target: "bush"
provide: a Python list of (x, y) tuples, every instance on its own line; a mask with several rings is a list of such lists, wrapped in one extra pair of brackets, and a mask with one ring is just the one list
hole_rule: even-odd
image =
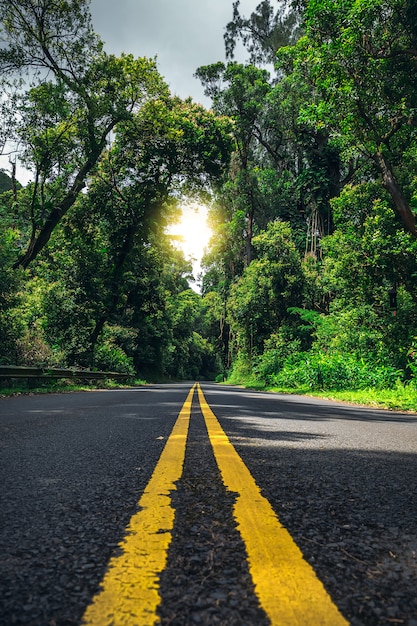
[(337, 354), (328, 354), (321, 352), (303, 352), (287, 358), (283, 367), (273, 378), (271, 382), (276, 386), (296, 389), (301, 387), (313, 390), (357, 390), (369, 388), (384, 389), (393, 388), (397, 380), (403, 376), (403, 372), (388, 365), (379, 365), (357, 359), (353, 355)]
[(95, 366), (98, 370), (105, 371), (109, 371), (128, 374), (135, 375), (135, 370), (132, 358), (127, 355), (122, 348), (118, 346), (110, 340), (106, 340), (97, 347), (95, 355)]
[(21, 365), (38, 367), (47, 366), (65, 366), (65, 361), (63, 353), (56, 349), (52, 349), (44, 340), (41, 332), (37, 329), (27, 330), (23, 336), (16, 341), (16, 363)]
[(283, 368), (286, 360), (291, 355), (299, 352), (301, 343), (299, 339), (288, 340), (281, 332), (272, 335), (265, 343), (265, 351), (257, 360), (254, 367), (254, 372), (258, 378), (266, 384), (270, 384), (279, 371)]
[(250, 357), (244, 353), (240, 353), (235, 361), (226, 381), (232, 384), (243, 384), (254, 387), (258, 387), (261, 381), (256, 376)]

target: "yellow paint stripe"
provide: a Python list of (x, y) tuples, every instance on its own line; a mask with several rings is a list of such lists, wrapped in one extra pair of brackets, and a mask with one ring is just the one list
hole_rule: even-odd
[(247, 551), (250, 570), (256, 593), (262, 607), (270, 619), (273, 626), (306, 626), (310, 625), (331, 626), (345, 626), (349, 623), (344, 619), (319, 580), (311, 566), (305, 561), (301, 552), (286, 529), (282, 526), (268, 501), (262, 495), (252, 476), (226, 435), (216, 417), (207, 403), (199, 384), (198, 393), (201, 410), (204, 416), (209, 436), (218, 466), (227, 489), (238, 494), (234, 508), (234, 516)]
[(102, 591), (97, 594), (84, 614), (83, 623), (92, 626), (151, 626), (159, 621), (156, 611), (161, 600), (159, 592), (159, 576), (166, 564), (168, 547), (171, 542), (175, 511), (171, 505), (171, 491), (176, 489), (175, 482), (181, 478), (183, 468), (192, 401), (196, 384), (190, 390), (149, 482), (139, 502), (141, 509), (133, 516), (127, 529), (127, 535), (120, 545), (123, 554), (110, 559), (109, 568), (102, 581)]

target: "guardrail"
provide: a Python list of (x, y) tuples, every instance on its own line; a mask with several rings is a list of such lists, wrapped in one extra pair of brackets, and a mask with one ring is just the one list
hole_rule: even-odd
[(129, 374), (113, 372), (101, 372), (85, 370), (65, 369), (59, 368), (37, 367), (11, 366), (0, 366), (0, 379), (8, 378), (66, 378), (96, 380), (109, 378), (119, 380), (127, 379), (133, 377)]

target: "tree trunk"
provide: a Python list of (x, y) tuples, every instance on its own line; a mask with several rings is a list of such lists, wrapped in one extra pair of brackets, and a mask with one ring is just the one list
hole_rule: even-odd
[(253, 227), (254, 217), (253, 210), (251, 210), (248, 215), (247, 229), (246, 248), (246, 258), (247, 266), (249, 266), (253, 259), (253, 250), (252, 245), (253, 231)]
[(104, 315), (96, 322), (95, 327), (90, 337), (90, 346), (89, 365), (92, 369), (94, 367), (95, 355), (95, 349), (98, 338), (102, 331), (105, 324), (107, 320), (105, 315)]
[(391, 165), (387, 158), (383, 154), (382, 150), (379, 150), (376, 155), (376, 161), (379, 169), (382, 175), (383, 185), (390, 194), (393, 201), (395, 209), (407, 231), (417, 237), (417, 230), (415, 217), (403, 193), (401, 188), (396, 179)]
[(101, 151), (95, 155), (91, 155), (91, 158), (86, 161), (78, 173), (76, 178), (70, 190), (58, 206), (52, 209), (37, 236), (32, 239), (25, 253), (18, 259), (14, 265), (15, 270), (20, 266), (26, 269), (46, 245), (49, 241), (52, 233), (63, 217), (74, 204), (79, 194), (85, 186), (85, 179), (99, 158)]
[(97, 321), (93, 330), (90, 336), (90, 354), (91, 368), (94, 364), (95, 348), (99, 337), (105, 325), (116, 311), (122, 295), (120, 287), (123, 283), (122, 276), (126, 262), (133, 248), (135, 236), (137, 232), (138, 226), (136, 222), (127, 229), (124, 241), (116, 261), (110, 277), (113, 293), (103, 312)]

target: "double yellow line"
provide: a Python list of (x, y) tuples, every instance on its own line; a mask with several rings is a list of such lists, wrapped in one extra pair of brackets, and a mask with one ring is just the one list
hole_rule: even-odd
[(264, 498), (246, 466), (232, 445), (206, 400), (199, 384), (195, 384), (190, 390), (149, 482), (139, 502), (139, 510), (131, 519), (125, 539), (120, 544), (121, 554), (112, 558), (102, 583), (102, 588), (84, 614), (84, 623), (91, 626), (151, 626), (158, 623), (159, 619), (156, 612), (161, 600), (159, 589), (159, 577), (166, 565), (168, 548), (171, 541), (175, 515), (171, 500), (171, 493), (182, 474), (193, 396), (197, 388), (200, 407), (205, 420), (209, 437), (224, 484), (227, 489), (237, 494), (234, 509), (234, 516), (247, 551), (249, 567), (259, 602), (274, 626), (345, 626), (349, 623), (344, 619), (287, 531), (280, 523), (268, 501)]

